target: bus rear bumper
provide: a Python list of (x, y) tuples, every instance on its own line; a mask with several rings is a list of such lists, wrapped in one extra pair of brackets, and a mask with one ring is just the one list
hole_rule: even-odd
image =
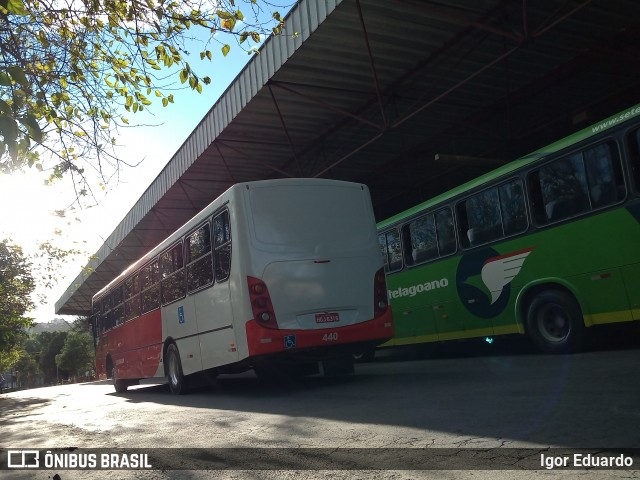
[(295, 329), (287, 330), (273, 329), (262, 327), (254, 318), (246, 323), (247, 340), (249, 349), (249, 355), (254, 356), (286, 352), (294, 353), (310, 349), (329, 348), (340, 346), (348, 351), (348, 345), (353, 345), (355, 351), (359, 345), (365, 344), (374, 345), (383, 343), (394, 336), (394, 328), (391, 307), (387, 307), (383, 314), (371, 320), (348, 326), (307, 330)]

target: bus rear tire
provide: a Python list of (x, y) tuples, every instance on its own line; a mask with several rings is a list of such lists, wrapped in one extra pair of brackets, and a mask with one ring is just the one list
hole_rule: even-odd
[(579, 305), (573, 296), (561, 290), (547, 290), (538, 294), (529, 305), (527, 312), (527, 332), (534, 345), (543, 352), (553, 354), (577, 352), (581, 350), (584, 346), (586, 334), (582, 312)]
[(353, 360), (358, 363), (364, 363), (371, 362), (374, 360), (376, 352), (375, 348), (368, 348), (356, 352), (352, 354)]
[(165, 359), (166, 365), (166, 373), (170, 389), (173, 394), (180, 395), (186, 393), (188, 389), (187, 380), (183, 373), (179, 352), (176, 345), (172, 343), (168, 346)]
[(112, 377), (113, 383), (116, 393), (123, 393), (127, 392), (128, 387), (129, 383), (123, 380), (118, 379), (116, 373), (116, 369), (114, 366), (112, 369)]

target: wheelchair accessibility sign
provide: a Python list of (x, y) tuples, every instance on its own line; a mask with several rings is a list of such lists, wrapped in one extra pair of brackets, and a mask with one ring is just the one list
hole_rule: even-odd
[(285, 336), (284, 337), (284, 348), (287, 349), (292, 349), (296, 347), (296, 335), (287, 335)]

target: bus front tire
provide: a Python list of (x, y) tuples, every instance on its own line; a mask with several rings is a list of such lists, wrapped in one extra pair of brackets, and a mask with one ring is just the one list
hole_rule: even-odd
[(573, 296), (561, 290), (547, 290), (538, 294), (530, 304), (527, 313), (527, 331), (530, 339), (539, 350), (551, 354), (576, 352), (583, 348), (586, 334), (582, 313), (579, 305)]
[(126, 381), (118, 379), (116, 373), (116, 369), (114, 366), (112, 369), (112, 377), (113, 383), (116, 393), (126, 393), (129, 385)]
[(187, 380), (183, 373), (179, 352), (176, 345), (172, 343), (167, 349), (166, 356), (166, 372), (170, 389), (173, 394), (181, 395), (187, 392)]

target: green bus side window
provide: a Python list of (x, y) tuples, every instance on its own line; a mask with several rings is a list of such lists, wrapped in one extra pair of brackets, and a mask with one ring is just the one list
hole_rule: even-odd
[(610, 205), (616, 203), (624, 198), (625, 194), (625, 190), (620, 159), (617, 152), (616, 144), (612, 142), (607, 142), (584, 151), (584, 159), (587, 172), (589, 187), (589, 192), (593, 209)]
[(631, 133), (628, 137), (628, 145), (630, 156), (630, 163), (633, 180), (636, 192), (640, 192), (640, 128)]
[(384, 264), (385, 272), (391, 272), (396, 271), (402, 268), (402, 255), (400, 237), (399, 231), (396, 228), (379, 235), (379, 242), (384, 259)]

